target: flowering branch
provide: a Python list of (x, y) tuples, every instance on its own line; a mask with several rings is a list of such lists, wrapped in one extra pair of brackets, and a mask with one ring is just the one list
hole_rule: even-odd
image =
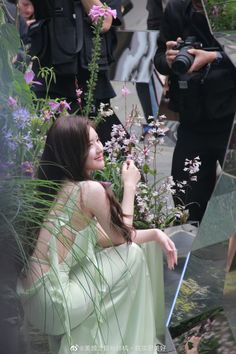
[(116, 18), (116, 10), (113, 10), (106, 5), (97, 6), (99, 5), (94, 5), (91, 9), (89, 13), (89, 17), (90, 17), (94, 25), (93, 32), (94, 33), (93, 40), (92, 58), (88, 66), (88, 70), (90, 74), (89, 80), (87, 82), (87, 91), (85, 94), (85, 106), (82, 112), (86, 117), (91, 113), (93, 104), (94, 96), (94, 91), (97, 83), (99, 67), (98, 62), (100, 58), (101, 54), (101, 34), (103, 26), (104, 19), (109, 16)]

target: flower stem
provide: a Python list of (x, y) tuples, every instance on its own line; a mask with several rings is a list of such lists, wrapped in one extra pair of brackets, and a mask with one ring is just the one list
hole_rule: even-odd
[(98, 78), (99, 67), (98, 62), (100, 58), (101, 54), (101, 32), (103, 24), (104, 18), (100, 17), (97, 23), (94, 27), (93, 31), (94, 35), (93, 40), (93, 44), (92, 57), (90, 62), (88, 66), (88, 70), (90, 75), (89, 80), (87, 80), (87, 90), (85, 94), (85, 105), (82, 111), (83, 115), (88, 116), (92, 111), (94, 100), (94, 90), (95, 90)]

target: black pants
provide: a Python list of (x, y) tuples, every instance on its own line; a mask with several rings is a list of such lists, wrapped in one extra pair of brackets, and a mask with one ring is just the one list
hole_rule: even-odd
[[(223, 164), (232, 124), (228, 124), (228, 129), (224, 129), (224, 121), (222, 121), (222, 130), (217, 133), (213, 132), (194, 132), (182, 127), (182, 125), (179, 126), (176, 146), (174, 151), (172, 163), (172, 175), (175, 182), (180, 181), (187, 180), (188, 184), (184, 193), (179, 192), (177, 187), (177, 193), (174, 197), (175, 205), (180, 204), (180, 200), (186, 205), (189, 210), (190, 214), (189, 220), (200, 222), (203, 216), (208, 202), (214, 189), (216, 181), (216, 172), (217, 162), (218, 160), (222, 167)], [(197, 174), (197, 181), (190, 181), (188, 177), (189, 175), (183, 170), (185, 166), (184, 163), (186, 158), (191, 160), (199, 155), (201, 162), (200, 170)], [(214, 121), (212, 121), (212, 130), (214, 130)], [(230, 119), (233, 123), (233, 115)]]

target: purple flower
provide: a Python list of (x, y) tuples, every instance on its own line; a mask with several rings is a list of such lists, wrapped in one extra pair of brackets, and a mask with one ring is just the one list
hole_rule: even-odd
[(31, 85), (32, 84), (42, 85), (42, 83), (38, 81), (33, 81), (33, 80), (35, 76), (34, 72), (31, 70), (27, 71), (26, 71), (24, 75), (24, 78), (27, 84)]
[(17, 148), (17, 143), (14, 138), (12, 132), (8, 131), (3, 130), (3, 135), (5, 139), (7, 146), (12, 152), (15, 152)]
[(16, 108), (17, 106), (17, 100), (10, 96), (9, 95), (8, 101), (8, 105), (13, 108)]
[(42, 117), (45, 122), (51, 121), (50, 120), (53, 115), (53, 113), (49, 110), (43, 110), (42, 113), (41, 117)]
[(117, 13), (116, 10), (112, 10), (110, 7), (102, 5), (92, 5), (94, 6), (90, 9), (89, 16), (91, 18), (92, 22), (97, 23), (100, 17), (105, 18), (109, 16), (109, 15), (115, 18), (117, 17)]
[(21, 163), (21, 167), (24, 174), (25, 175), (31, 177), (35, 176), (34, 175), (34, 168), (32, 162), (28, 161), (25, 161)]
[(52, 111), (56, 111), (63, 112), (65, 110), (71, 110), (70, 104), (68, 103), (64, 100), (59, 102), (54, 101), (50, 101), (49, 103), (49, 107), (50, 107)]
[(51, 101), (48, 103), (50, 108), (51, 108), (52, 111), (57, 111), (59, 109), (60, 103), (59, 102)]
[(81, 97), (83, 93), (83, 90), (82, 90), (78, 88), (77, 90), (76, 88), (76, 91), (77, 101), (80, 105), (82, 101), (81, 102)]
[(64, 100), (60, 102), (59, 111), (62, 112), (65, 110), (71, 110), (70, 104), (68, 103)]
[(22, 139), (22, 143), (26, 146), (27, 150), (29, 150), (33, 148), (33, 144), (32, 139), (29, 133), (27, 133)]
[(15, 110), (14, 110), (12, 114), (13, 114), (13, 118), (16, 123), (18, 127), (18, 128), (23, 129), (25, 128), (30, 120), (30, 114), (28, 110), (24, 108), (19, 108)]

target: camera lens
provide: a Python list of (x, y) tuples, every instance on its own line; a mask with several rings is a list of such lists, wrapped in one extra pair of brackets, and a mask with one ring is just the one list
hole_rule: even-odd
[(187, 72), (190, 68), (194, 60), (194, 56), (189, 53), (188, 52), (187, 50), (193, 47), (191, 46), (186, 46), (181, 49), (175, 58), (175, 59), (172, 64), (172, 69), (175, 74), (179, 75), (187, 73)]

